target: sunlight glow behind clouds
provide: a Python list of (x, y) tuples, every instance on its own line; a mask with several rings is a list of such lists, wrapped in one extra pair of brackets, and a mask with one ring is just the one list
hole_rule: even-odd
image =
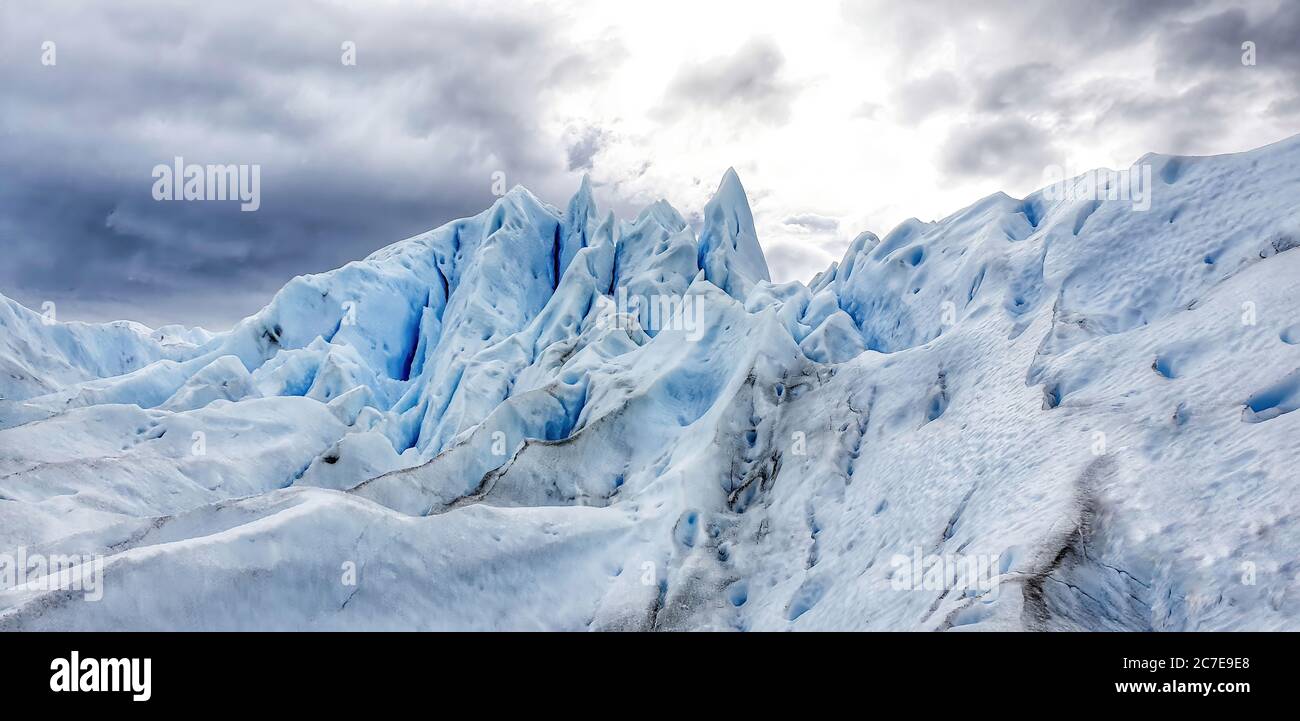
[[(668, 2), (651, 5), (574, 3), (587, 29), (621, 40), (628, 59), (610, 74), (606, 87), (594, 89), (587, 122), (618, 129), (594, 161), (593, 176), (607, 191), (634, 205), (665, 196), (688, 214), (702, 206), (723, 168), (735, 165), (749, 188), (761, 239), (771, 255), (775, 279), (805, 279), (825, 267), (860, 230), (883, 234), (909, 216), (935, 220), (999, 189), (1020, 196), (1041, 187), (1042, 168), (1049, 163), (1081, 172), (1094, 167), (1126, 167), (1147, 152), (1209, 154), (1249, 149), (1296, 133), (1296, 119), (1258, 112), (1287, 94), (1269, 86), (1287, 67), (1242, 68), (1237, 38), (1224, 38), (1209, 66), (1175, 81), (1180, 59), (1162, 56), (1161, 42), (1241, 3), (1061, 4), (933, 2), (737, 3)], [(685, 106), (667, 123), (654, 117), (653, 106), (671, 92), (682, 68), (727, 64), (751, 51), (757, 38), (781, 56), (773, 86), (789, 87), (789, 118), (734, 114), (746, 105), (719, 98), (712, 109), (692, 98), (666, 98)], [(827, 216), (841, 221), (831, 236), (814, 239), (784, 219), (803, 214)], [(1271, 16), (1294, 19), (1295, 8), (1267, 2), (1248, 5), (1246, 28), (1265, 28)], [(1231, 123), (1207, 126), (1202, 116), (1233, 111)], [(1255, 85), (1272, 90), (1238, 105)], [(1210, 82), (1223, 84), (1215, 93), (1203, 89)]]

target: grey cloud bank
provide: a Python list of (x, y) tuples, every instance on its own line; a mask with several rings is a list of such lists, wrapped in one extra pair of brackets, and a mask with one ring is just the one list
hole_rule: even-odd
[[(408, 12), (386, 5), (355, 9), (295, 2), (268, 15), (249, 2), (218, 6), (141, 2), (118, 5), (55, 3), (34, 8), (5, 3), (0, 82), (5, 97), (0, 152), (0, 232), (7, 260), (0, 268), (0, 291), (30, 306), (52, 298), (68, 316), (107, 321), (129, 307), (132, 318), (154, 324), (179, 321), (225, 326), (264, 303), (268, 295), (295, 274), (333, 268), (397, 240), (489, 205), (493, 171), (545, 193), (569, 193), (575, 185), (561, 145), (530, 113), (576, 66), (593, 62), (580, 51), (553, 41), (555, 18), (449, 6)], [(256, 212), (240, 212), (238, 204), (155, 202), (153, 168), (178, 156), (202, 165), (259, 165), (262, 203)], [(56, 65), (41, 65), (38, 49), (47, 37), (56, 44)], [(355, 42), (357, 64), (343, 65), (341, 43)]]

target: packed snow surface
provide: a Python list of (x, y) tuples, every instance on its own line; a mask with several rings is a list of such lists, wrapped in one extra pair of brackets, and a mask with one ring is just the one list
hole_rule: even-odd
[[(561, 210), (516, 187), (482, 213), (395, 244), (332, 272), (292, 279), (265, 308), (227, 332), (57, 322), (0, 297), (0, 629), (932, 629), (1300, 630), (1300, 307), (1300, 137), (1247, 153), (1212, 157), (1147, 156), (1149, 208), (1109, 193), (1039, 191), (1022, 200), (997, 193), (937, 222), (907, 221), (882, 238), (864, 232), (812, 283), (772, 283), (740, 177), (728, 170), (696, 229), (665, 200), (624, 221), (598, 212), (587, 181)], [(56, 583), (51, 559), (66, 556), (103, 575), (100, 599)], [(47, 565), (15, 569), (19, 551)]]

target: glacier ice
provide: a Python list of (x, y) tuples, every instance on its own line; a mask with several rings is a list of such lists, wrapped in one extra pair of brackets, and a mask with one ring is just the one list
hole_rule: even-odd
[[(664, 200), (626, 222), (598, 211), (588, 179), (562, 210), (516, 186), (484, 212), (397, 243), (331, 272), (294, 278), (260, 311), (227, 331), (53, 322), (0, 296), (0, 548), (104, 557), (104, 597), (93, 604), (38, 584), (0, 588), (0, 629), (1094, 629), (1139, 630), (1300, 629), (1300, 478), (1296, 475), (1300, 414), (1300, 253), (1300, 136), (1244, 154), (1194, 158), (1151, 155), (1150, 208), (1039, 191), (1021, 200), (997, 193), (937, 222), (907, 221), (883, 237), (863, 232), (811, 283), (772, 283), (740, 177), (728, 169), (696, 230)], [(957, 585), (946, 569), (962, 558), (981, 559), (994, 585)], [(662, 297), (698, 312), (698, 327), (653, 311)]]

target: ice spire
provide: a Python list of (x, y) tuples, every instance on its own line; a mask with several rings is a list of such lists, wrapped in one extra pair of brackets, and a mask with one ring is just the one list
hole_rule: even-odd
[(707, 279), (733, 297), (742, 301), (756, 282), (771, 280), (764, 255), (758, 241), (752, 214), (744, 188), (734, 168), (727, 169), (713, 197), (704, 208), (704, 224), (699, 243), (699, 263)]

